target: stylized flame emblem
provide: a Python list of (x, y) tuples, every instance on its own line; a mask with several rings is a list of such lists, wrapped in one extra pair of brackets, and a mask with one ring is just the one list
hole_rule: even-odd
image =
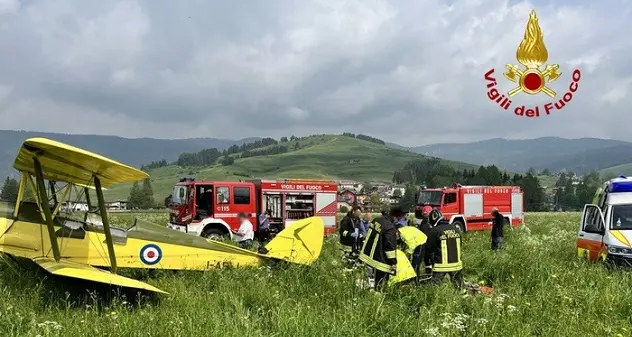
[(529, 94), (534, 95), (542, 91), (551, 97), (555, 97), (556, 92), (546, 86), (546, 82), (550, 83), (558, 79), (561, 75), (558, 64), (552, 64), (546, 65), (543, 71), (538, 68), (548, 60), (548, 52), (544, 43), (543, 35), (539, 25), (535, 11), (531, 11), (524, 36), (516, 52), (516, 59), (526, 68), (522, 71), (518, 65), (507, 64), (504, 76), (511, 81), (518, 84), (519, 86), (509, 91), (507, 95), (512, 96), (521, 91)]

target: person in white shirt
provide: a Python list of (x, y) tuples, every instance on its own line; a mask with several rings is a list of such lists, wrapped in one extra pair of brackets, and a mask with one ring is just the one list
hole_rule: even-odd
[(234, 235), (234, 239), (239, 245), (242, 248), (248, 249), (252, 246), (254, 237), (254, 232), (252, 223), (249, 220), (245, 213), (239, 213), (238, 218), (240, 222), (240, 226), (238, 230), (234, 230), (232, 231)]

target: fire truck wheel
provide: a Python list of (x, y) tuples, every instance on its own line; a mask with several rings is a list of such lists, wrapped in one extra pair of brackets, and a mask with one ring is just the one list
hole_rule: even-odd
[(455, 220), (453, 223), (456, 228), (462, 233), (465, 232), (465, 227), (463, 222), (459, 220)]
[(218, 240), (223, 238), (227, 236), (225, 232), (217, 228), (206, 228), (201, 234), (202, 237), (207, 238)]

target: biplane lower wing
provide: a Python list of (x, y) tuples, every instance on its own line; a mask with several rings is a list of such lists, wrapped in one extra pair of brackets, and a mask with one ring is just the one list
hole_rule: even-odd
[(48, 272), (54, 275), (67, 277), (91, 281), (106, 284), (149, 291), (166, 294), (168, 293), (155, 287), (143, 282), (125, 277), (92, 267), (92, 266), (61, 260), (57, 262), (53, 259), (45, 257), (34, 258), (33, 261)]

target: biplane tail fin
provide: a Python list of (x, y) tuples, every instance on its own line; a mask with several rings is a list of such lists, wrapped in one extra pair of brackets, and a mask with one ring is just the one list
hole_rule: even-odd
[(33, 261), (51, 274), (61, 276), (85, 280), (106, 284), (142, 290), (146, 290), (158, 293), (168, 294), (167, 292), (140, 281), (114, 274), (104, 270), (98, 269), (88, 265), (79, 264), (67, 261), (61, 260), (57, 262), (53, 259), (45, 257), (34, 258)]
[(268, 251), (266, 256), (294, 263), (306, 265), (311, 265), (320, 255), (322, 248), (324, 236), (324, 221), (319, 217), (312, 217), (299, 220), (287, 226), (284, 230), (277, 234), (273, 240), (268, 243), (265, 247)]

